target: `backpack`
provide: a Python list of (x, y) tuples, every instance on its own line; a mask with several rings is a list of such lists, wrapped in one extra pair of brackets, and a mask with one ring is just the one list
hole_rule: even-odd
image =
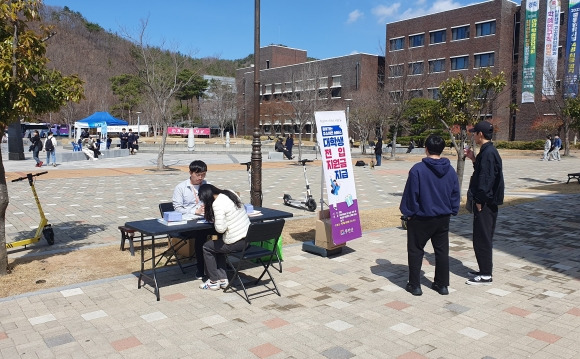
[(48, 151), (54, 151), (54, 145), (51, 138), (47, 138), (47, 140), (45, 142), (45, 150)]
[(355, 166), (366, 166), (366, 163), (364, 161), (360, 160), (358, 160), (355, 164)]

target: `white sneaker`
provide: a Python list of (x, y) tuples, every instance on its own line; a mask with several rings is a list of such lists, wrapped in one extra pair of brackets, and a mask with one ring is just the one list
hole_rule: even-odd
[(221, 283), (217, 282), (212, 283), (211, 280), (208, 279), (207, 281), (200, 284), (199, 287), (201, 289), (208, 290), (215, 290), (213, 291), (220, 289), (220, 284)]
[(221, 289), (225, 289), (229, 284), (229, 283), (228, 279), (223, 279), (218, 281), (219, 284)]

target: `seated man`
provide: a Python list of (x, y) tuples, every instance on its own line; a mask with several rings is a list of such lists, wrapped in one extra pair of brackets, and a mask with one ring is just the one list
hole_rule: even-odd
[(275, 146), (275, 151), (278, 152), (283, 152), (284, 155), (290, 160), (294, 158), (291, 154), (286, 148), (283, 143), (283, 142), (282, 138), (279, 138), (276, 143)]
[[(207, 170), (207, 166), (203, 161), (195, 160), (189, 164), (189, 178), (179, 184), (175, 187), (172, 199), (174, 210), (185, 215), (191, 215), (204, 216), (204, 204), (199, 200), (198, 193), (199, 188), (202, 184), (206, 184), (205, 178)], [(179, 233), (182, 238), (193, 238), (195, 242), (194, 244), (197, 270), (195, 276), (196, 279), (202, 279), (204, 275), (204, 270), (203, 247), (208, 235), (214, 234), (216, 230), (203, 230), (201, 231), (196, 231)]]

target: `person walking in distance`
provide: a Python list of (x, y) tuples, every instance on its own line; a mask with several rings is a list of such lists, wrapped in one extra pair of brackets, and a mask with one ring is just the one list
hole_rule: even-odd
[(55, 168), (56, 166), (56, 160), (55, 151), (57, 143), (57, 142), (53, 135), (52, 131), (49, 131), (47, 137), (45, 141), (44, 149), (46, 152), (47, 156), (47, 160), (46, 164), (48, 167), (51, 163), (51, 159), (52, 159), (52, 163)]
[(553, 144), (553, 149), (551, 153), (552, 157), (552, 159), (559, 161), (560, 161), (560, 152), (559, 152), (562, 145), (562, 142), (559, 136), (555, 134)]
[(431, 288), (442, 295), (448, 295), (449, 277), (449, 230), (450, 216), (458, 214), (460, 201), (460, 193), (457, 175), (449, 160), (440, 156), (445, 148), (445, 141), (440, 136), (432, 135), (426, 139), (425, 146), (426, 157), (412, 167), (407, 180), (400, 205), (401, 213), (408, 218), (407, 227), (407, 243), (409, 279), (405, 290), (416, 296), (422, 295), (420, 284), (420, 276), (425, 244), (431, 239), (435, 255), (435, 276)]
[(474, 277), (467, 280), (466, 285), (490, 285), (492, 281), (493, 261), (492, 255), (493, 249), (493, 239), (498, 213), (498, 206), (503, 204), (504, 194), (504, 181), (502, 169), (502, 159), (491, 141), (493, 134), (493, 125), (486, 121), (481, 121), (468, 131), (474, 133), (474, 142), (481, 148), (476, 158), (471, 148), (465, 150), (465, 156), (474, 162), (474, 171), (470, 180), (469, 189), (473, 197), (474, 204), (473, 213), (473, 246), (479, 269), (478, 271), (471, 271), (467, 273)]
[(382, 160), (382, 148), (383, 144), (382, 139), (381, 137), (377, 137), (376, 143), (374, 149), (375, 156), (376, 162), (376, 166), (381, 166)]
[(29, 151), (33, 151), (33, 158), (36, 162), (35, 168), (36, 167), (40, 167), (44, 164), (43, 163), (39, 158), (39, 152), (42, 151), (43, 145), (38, 130), (34, 130), (33, 134), (30, 139), (31, 143), (32, 143), (29, 149)]
[(549, 135), (547, 135), (544, 147), (544, 151), (542, 160), (544, 161), (549, 160), (549, 156), (551, 148), (551, 136)]
[(293, 156), (292, 153), (292, 151), (294, 143), (293, 135), (291, 134), (289, 134), (287, 138), (285, 143), (285, 147), (291, 157)]

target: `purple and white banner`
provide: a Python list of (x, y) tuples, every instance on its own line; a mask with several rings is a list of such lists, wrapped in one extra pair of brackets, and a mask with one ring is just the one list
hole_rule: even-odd
[(566, 62), (566, 67), (564, 79), (564, 98), (574, 98), (578, 96), (579, 83), (580, 50), (577, 45), (577, 40), (579, 35), (578, 22), (580, 14), (580, 0), (569, 0), (568, 22), (567, 35)]
[(558, 57), (560, 11), (560, 0), (547, 0), (546, 26), (543, 71), (543, 82), (542, 93), (543, 97), (554, 96), (556, 93), (557, 67)]
[(321, 152), (323, 167), (323, 175), (325, 180), (330, 216), (333, 244), (339, 245), (362, 236), (355, 182), (345, 112), (341, 111), (323, 111), (314, 113), (317, 127), (317, 139)]

